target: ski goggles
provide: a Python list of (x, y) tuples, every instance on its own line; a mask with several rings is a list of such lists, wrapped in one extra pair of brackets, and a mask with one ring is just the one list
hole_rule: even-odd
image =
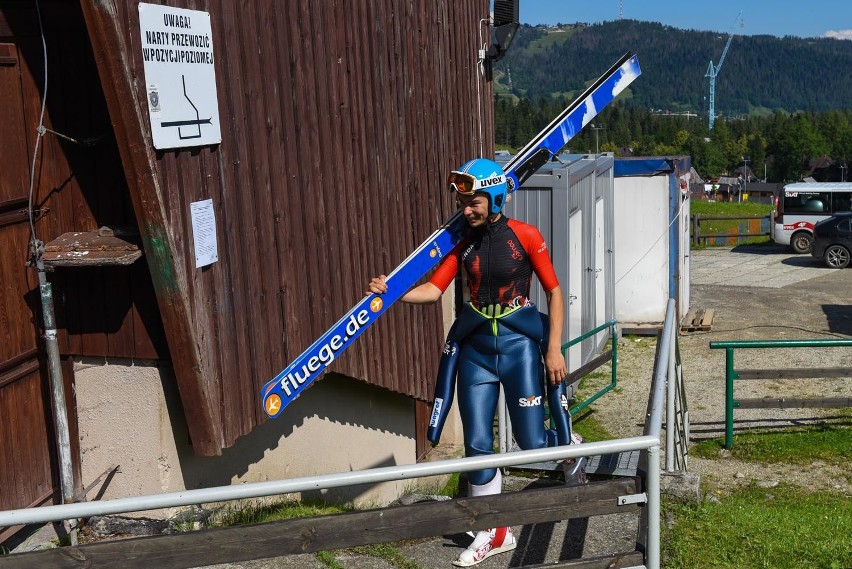
[(472, 175), (459, 172), (452, 172), (449, 177), (448, 182), (450, 190), (462, 195), (474, 195), (475, 179)]

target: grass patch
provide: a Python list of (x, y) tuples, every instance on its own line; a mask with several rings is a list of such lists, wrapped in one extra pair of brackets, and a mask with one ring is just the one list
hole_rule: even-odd
[(691, 214), (714, 215), (769, 215), (774, 208), (771, 204), (748, 202), (712, 202), (700, 200), (692, 200), (690, 203)]
[(664, 527), (662, 549), (664, 565), (667, 569), (735, 569), (748, 568), (799, 569), (803, 567), (837, 569), (852, 567), (852, 554), (849, 537), (852, 532), (852, 511), (845, 496), (822, 492), (810, 493), (786, 484), (769, 490), (753, 486), (737, 489), (717, 502), (706, 501), (698, 504), (664, 503), (664, 511), (670, 527)]
[(530, 54), (535, 54), (540, 53), (553, 45), (558, 45), (564, 43), (577, 31), (569, 27), (563, 27), (557, 29), (547, 30), (543, 36), (530, 42), (527, 49)]
[[(588, 442), (610, 440), (615, 438), (595, 416), (594, 402), (588, 407), (582, 410), (572, 418), (572, 428)], [(611, 364), (606, 364), (584, 376), (581, 380), (576, 393), (577, 404), (590, 398), (611, 383)], [(611, 393), (616, 392), (618, 388), (614, 389), (601, 397), (606, 398)]]
[(343, 565), (337, 561), (336, 555), (334, 553), (325, 551), (315, 553), (315, 558), (321, 563), (330, 569), (346, 569)]
[(354, 507), (316, 501), (316, 502), (307, 501), (305, 502), (283, 502), (266, 505), (249, 504), (237, 507), (230, 507), (223, 511), (213, 524), (215, 526), (228, 526), (254, 524), (288, 519), (319, 516), (354, 511)]
[(585, 442), (593, 442), (616, 439), (616, 437), (604, 427), (602, 423), (595, 417), (595, 413), (593, 409), (587, 409), (580, 412), (579, 416), (574, 418), (572, 422), (573, 429), (583, 437)]
[[(805, 427), (788, 428), (782, 431), (772, 431), (758, 430), (735, 435), (731, 456), (736, 459), (767, 464), (774, 463), (786, 463), (806, 465), (818, 460), (837, 465), (848, 463), (848, 452), (852, 445), (852, 420), (841, 423), (826, 423)], [(690, 448), (690, 454), (709, 459), (718, 458), (720, 450), (724, 448), (724, 437), (702, 441)]]
[(385, 561), (393, 567), (399, 569), (420, 569), (420, 567), (416, 562), (405, 557), (391, 544), (377, 544), (375, 545), (363, 546), (352, 549), (357, 553), (363, 555), (367, 555), (381, 559)]
[(453, 498), (459, 495), (460, 473), (452, 473), (449, 477), (445, 485), (439, 490), (438, 494), (440, 495), (447, 496)]

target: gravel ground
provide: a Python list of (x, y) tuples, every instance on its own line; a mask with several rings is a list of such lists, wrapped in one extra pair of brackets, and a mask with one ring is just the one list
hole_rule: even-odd
[[(725, 350), (710, 350), (709, 342), (724, 340), (822, 339), (852, 337), (852, 270), (828, 270), (808, 255), (791, 255), (783, 248), (749, 246), (692, 252), (691, 308), (715, 309), (715, 317), (710, 331), (680, 333), (679, 344), (691, 425), (690, 443), (724, 436)], [(780, 481), (852, 495), (852, 470), (816, 462), (806, 468), (777, 464), (762, 465), (734, 460), (724, 449), (717, 460), (689, 457), (689, 470), (700, 475), (707, 489), (722, 489), (753, 482), (772, 487)], [(649, 336), (625, 336), (619, 344), (618, 393), (609, 393), (595, 404), (596, 417), (617, 437), (641, 435), (651, 378), (656, 339)], [(852, 349), (844, 347), (815, 349), (744, 349), (735, 351), (736, 368), (778, 369), (783, 368), (852, 368)], [(828, 379), (740, 381), (735, 384), (736, 397), (852, 397), (852, 382), (848, 379)], [(735, 411), (735, 434), (751, 428), (781, 428), (818, 422), (831, 417), (850, 424), (848, 409), (809, 409), (744, 409)]]

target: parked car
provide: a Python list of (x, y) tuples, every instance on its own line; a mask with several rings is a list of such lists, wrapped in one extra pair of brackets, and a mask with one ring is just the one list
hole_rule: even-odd
[(850, 265), (850, 255), (852, 251), (852, 211), (837, 213), (831, 217), (817, 223), (813, 230), (814, 237), (810, 247), (810, 252), (815, 258), (822, 259), (829, 268), (844, 268)]

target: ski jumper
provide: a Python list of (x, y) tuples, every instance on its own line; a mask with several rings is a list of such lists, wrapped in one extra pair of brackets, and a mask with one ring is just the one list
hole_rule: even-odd
[[(453, 358), (453, 365), (441, 365), (441, 373), (457, 373), (459, 410), (463, 425), (466, 456), (488, 455), (494, 452), (493, 422), (502, 383), (516, 441), (523, 450), (570, 443), (570, 427), (563, 433), (545, 429), (544, 419), (542, 346), (546, 347), (547, 337), (546, 320), (529, 299), (532, 273), (536, 274), (545, 291), (551, 291), (559, 285), (543, 236), (534, 226), (503, 216), (498, 220), (472, 231), (448, 255), (429, 280), (443, 292), (456, 276), (459, 265), (463, 266), (468, 282), (470, 298), (454, 324), (444, 350), (444, 359)], [(480, 485), (494, 479), (496, 469), (469, 472), (470, 483)], [(562, 385), (561, 395), (555, 398), (556, 405), (567, 413), (567, 402)]]

